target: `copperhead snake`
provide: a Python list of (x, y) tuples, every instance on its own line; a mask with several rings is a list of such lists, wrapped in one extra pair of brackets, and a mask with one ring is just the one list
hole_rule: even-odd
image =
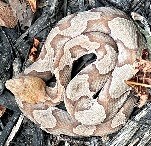
[[(31, 120), (38, 125), (44, 130), (49, 133), (58, 135), (63, 134), (71, 136), (103, 136), (117, 131), (126, 123), (133, 109), (136, 102), (135, 98), (129, 96), (131, 89), (124, 81), (131, 78), (135, 73), (133, 65), (137, 58), (138, 50), (144, 46), (143, 38), (133, 21), (122, 11), (108, 7), (100, 7), (91, 10), (70, 15), (64, 18), (53, 28), (49, 34), (38, 58), (32, 65), (25, 69), (24, 74), (9, 80), (6, 82), (6, 86), (15, 96), (15, 98), (22, 112)], [(71, 79), (71, 74), (73, 67), (73, 63), (86, 54), (95, 54), (96, 60), (89, 64), (78, 73), (75, 77)], [(53, 77), (54, 75), (56, 79), (55, 84), (51, 87), (46, 86), (45, 81)], [(61, 109), (57, 106), (60, 102), (64, 102), (66, 110)], [(98, 92), (98, 96), (94, 98), (94, 97)]]

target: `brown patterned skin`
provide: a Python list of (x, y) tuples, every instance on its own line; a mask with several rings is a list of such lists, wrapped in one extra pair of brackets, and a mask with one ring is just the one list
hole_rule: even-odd
[[(40, 54), (38, 60), (24, 70), (24, 76), (14, 78), (6, 82), (6, 87), (13, 93), (20, 108), (27, 117), (37, 124), (44, 130), (52, 134), (64, 134), (72, 136), (91, 136), (89, 135), (102, 136), (112, 133), (120, 129), (125, 123), (129, 117), (132, 111), (136, 101), (136, 99), (128, 96), (131, 89), (124, 81), (130, 79), (135, 73), (133, 65), (137, 57), (138, 49), (144, 48), (143, 39), (141, 35), (131, 19), (124, 13), (116, 9), (105, 7), (101, 8), (98, 8), (88, 11), (70, 15), (62, 19), (50, 32)], [(71, 74), (73, 63), (81, 57), (89, 53), (94, 53), (97, 57), (95, 61), (88, 65), (83, 69), (71, 80)], [(54, 87), (50, 87), (46, 86), (43, 80), (47, 80), (52, 78), (53, 74), (56, 78), (56, 82)], [(67, 111), (60, 109), (56, 105), (63, 101)], [(93, 97), (99, 92), (98, 97), (94, 98)]]

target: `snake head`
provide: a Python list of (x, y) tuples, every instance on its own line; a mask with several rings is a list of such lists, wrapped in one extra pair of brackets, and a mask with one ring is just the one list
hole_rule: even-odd
[(31, 76), (19, 76), (21, 77), (11, 79), (7, 81), (6, 81), (5, 85), (7, 89), (11, 91), (15, 96), (15, 97), (19, 98), (23, 103), (23, 101), (28, 103), (35, 104), (41, 102), (45, 102), (46, 97), (47, 99), (45, 88), (46, 87), (45, 82), (41, 79), (37, 77)]

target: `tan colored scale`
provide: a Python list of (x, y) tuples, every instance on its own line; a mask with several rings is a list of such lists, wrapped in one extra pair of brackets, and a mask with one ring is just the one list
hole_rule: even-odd
[[(132, 97), (128, 97), (131, 89), (124, 81), (129, 79), (136, 73), (134, 69), (133, 64), (137, 57), (138, 48), (139, 49), (144, 47), (143, 38), (131, 19), (123, 12), (109, 7), (102, 7), (79, 13), (70, 15), (62, 19), (50, 32), (38, 58), (35, 62), (24, 71), (22, 77), (19, 76), (6, 82), (6, 87), (15, 95), (17, 103), (24, 114), (30, 119), (37, 124), (44, 130), (49, 133), (58, 135), (63, 134), (73, 136), (88, 136), (92, 135), (97, 136), (101, 136), (113, 133), (120, 129), (127, 121), (132, 111), (136, 101), (136, 99)], [(71, 73), (73, 69), (73, 63), (83, 56), (94, 53), (97, 59), (84, 68), (71, 80)], [(56, 82), (50, 87), (46, 86), (43, 80), (50, 79), (55, 76)], [(66, 110), (59, 108), (58, 104), (64, 103)], [(23, 86), (22, 87), (20, 91), (19, 86)], [(31, 81), (33, 81), (31, 86)]]

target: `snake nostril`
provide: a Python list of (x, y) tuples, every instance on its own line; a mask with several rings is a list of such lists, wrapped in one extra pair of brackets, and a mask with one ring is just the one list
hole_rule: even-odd
[(71, 75), (71, 79), (75, 77), (76, 75), (77, 74), (84, 68), (88, 65), (95, 61), (97, 58), (96, 54), (92, 53), (84, 55), (76, 60), (73, 64)]

